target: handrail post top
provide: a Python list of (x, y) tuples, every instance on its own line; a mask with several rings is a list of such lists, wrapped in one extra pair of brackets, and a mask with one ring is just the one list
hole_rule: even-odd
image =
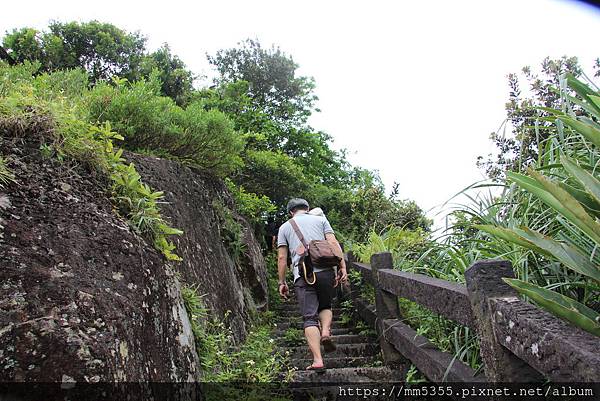
[(391, 252), (380, 252), (372, 255), (370, 259), (371, 268), (375, 270), (389, 268), (393, 268), (393, 260)]
[(516, 296), (516, 291), (501, 279), (504, 278), (514, 278), (515, 276), (511, 262), (506, 260), (478, 260), (471, 265), (465, 272), (465, 277), (467, 290), (472, 294), (475, 292), (484, 292), (487, 297), (502, 296)]

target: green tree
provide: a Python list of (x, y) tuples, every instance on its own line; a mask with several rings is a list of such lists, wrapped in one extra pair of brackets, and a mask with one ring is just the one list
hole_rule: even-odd
[(15, 29), (4, 37), (3, 44), (12, 58), (19, 62), (27, 61), (40, 61), (43, 71), (51, 71), (63, 69), (82, 68), (87, 71), (92, 82), (117, 76), (129, 78), (135, 78), (135, 74), (143, 58), (146, 39), (138, 33), (129, 33), (110, 24), (93, 21), (83, 23), (75, 22), (62, 23), (54, 21), (49, 24), (49, 32), (43, 32), (30, 28)]
[(193, 83), (196, 77), (191, 71), (187, 69), (185, 64), (177, 55), (173, 55), (167, 43), (154, 52), (144, 57), (141, 63), (140, 70), (141, 77), (149, 78), (153, 70), (158, 70), (158, 76), (162, 82), (161, 87), (162, 94), (171, 98), (179, 105), (184, 105), (189, 101), (192, 95), (193, 87)]
[(313, 111), (318, 111), (315, 107), (315, 103), (318, 99), (314, 93), (315, 83), (313, 77), (296, 76), (297, 65), (292, 58), (278, 48), (264, 49), (257, 40), (248, 39), (239, 43), (237, 48), (233, 48), (220, 50), (213, 56), (208, 55), (208, 61), (216, 68), (219, 75), (214, 81), (218, 85), (243, 80), (249, 83), (249, 96), (253, 101), (254, 105), (265, 112), (269, 117), (278, 123), (288, 126), (295, 126), (304, 124)]
[(297, 163), (295, 159), (281, 152), (248, 150), (244, 158), (245, 162), (245, 167), (241, 173), (236, 176), (236, 180), (244, 186), (249, 192), (265, 195), (272, 201), (282, 209), (292, 194), (301, 194), (305, 192), (309, 189), (309, 183), (304, 174), (302, 167)]
[[(563, 106), (560, 96), (554, 88), (564, 86), (560, 79), (564, 73), (569, 72), (578, 78), (582, 72), (577, 57), (564, 57), (554, 60), (546, 57), (541, 64), (541, 73), (534, 73), (528, 65), (521, 70), (526, 83), (520, 81), (518, 74), (512, 73), (508, 75), (509, 93), (509, 100), (505, 105), (510, 131), (509, 135), (499, 132), (492, 133), (490, 137), (497, 147), (498, 153), (494, 156), (490, 154), (485, 160), (483, 156), (478, 157), (477, 165), (486, 170), (486, 175), (495, 180), (502, 180), (508, 171), (523, 171), (538, 159), (541, 153), (540, 144), (545, 142), (551, 134), (552, 123), (538, 118), (549, 118), (550, 114), (536, 107), (543, 107), (561, 110)], [(582, 112), (581, 108), (576, 111)], [(571, 95), (575, 94), (570, 90)]]
[(57, 22), (50, 23), (48, 32), (40, 31), (30, 28), (15, 29), (3, 37), (3, 47), (0, 47), (0, 57), (10, 63), (39, 62), (41, 66), (41, 72), (49, 72), (66, 69), (83, 68), (89, 75), (92, 84), (115, 77), (125, 78), (132, 82), (142, 79), (149, 79), (153, 71), (157, 69), (161, 84), (161, 93), (175, 100), (178, 105), (184, 105), (188, 103), (194, 91), (193, 84), (196, 77), (179, 57), (173, 54), (166, 42), (160, 49), (148, 54), (145, 49), (146, 39), (138, 33), (129, 33), (113, 25), (96, 21), (82, 23), (76, 22), (63, 23)]

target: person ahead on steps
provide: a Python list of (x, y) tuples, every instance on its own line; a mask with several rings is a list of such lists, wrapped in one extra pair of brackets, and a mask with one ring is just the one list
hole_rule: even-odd
[[(303, 256), (297, 252), (303, 249), (303, 245), (289, 220), (280, 227), (277, 240), (278, 256), (279, 294), (286, 299), (289, 289), (285, 280), (288, 250), (291, 254), (292, 268), (295, 291), (302, 316), (304, 332), (306, 340), (313, 357), (313, 362), (307, 369), (321, 371), (325, 369), (320, 347), (322, 343), (326, 352), (335, 350), (335, 345), (332, 340), (331, 332), (332, 314), (331, 305), (337, 284), (347, 282), (347, 274), (345, 262), (342, 257), (337, 274), (335, 268), (324, 268), (314, 267), (315, 281), (310, 285), (300, 271), (299, 265)], [(287, 212), (297, 225), (304, 237), (307, 244), (314, 240), (326, 240), (338, 249), (341, 255), (341, 249), (330, 224), (324, 216), (309, 214), (309, 204), (305, 199), (295, 198), (288, 202)]]

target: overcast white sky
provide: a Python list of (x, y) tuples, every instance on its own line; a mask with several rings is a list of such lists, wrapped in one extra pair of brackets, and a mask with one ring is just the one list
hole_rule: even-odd
[(504, 108), (508, 93), (505, 75), (527, 65), (538, 66), (544, 57), (578, 56), (582, 65), (589, 71), (595, 58), (600, 56), (597, 47), (600, 19), (598, 10), (574, 1), (543, 0), (513, 1), (295, 1), (170, 1), (166, 2), (105, 0), (101, 2), (55, 1), (6, 2), (0, 14), (0, 33), (25, 25), (43, 29), (53, 19), (62, 21), (98, 19), (132, 31), (138, 30), (148, 37), (149, 48), (155, 48), (165, 41), (198, 74), (211, 75), (205, 54), (229, 47), (248, 37), (258, 38), (264, 46), (277, 44), (300, 64), (300, 73), (315, 77), (321, 112), (310, 120), (313, 127), (328, 132), (335, 139), (335, 147), (350, 149), (349, 158), (353, 164), (378, 170), (389, 191), (394, 181), (400, 182), (400, 197), (414, 199), (426, 210), (442, 203), (459, 190), (484, 177), (475, 164), (477, 155), (485, 155), (493, 149), (488, 137), (505, 119)]

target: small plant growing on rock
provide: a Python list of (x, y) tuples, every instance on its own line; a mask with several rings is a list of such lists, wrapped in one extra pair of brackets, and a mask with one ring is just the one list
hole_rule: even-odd
[(217, 215), (219, 222), (219, 232), (223, 242), (234, 261), (238, 262), (240, 257), (246, 248), (242, 237), (242, 227), (240, 223), (236, 221), (231, 210), (221, 201), (215, 200), (213, 203), (213, 207)]
[(284, 337), (284, 341), (287, 346), (299, 346), (303, 344), (304, 342), (304, 338), (302, 330), (295, 328), (290, 328), (285, 332)]
[(16, 182), (14, 174), (10, 171), (6, 165), (5, 161), (1, 156), (0, 158), (0, 188), (5, 188), (8, 184)]
[[(169, 260), (181, 260), (174, 252), (175, 246), (167, 240), (167, 236), (181, 234), (181, 231), (170, 227), (161, 216), (158, 205), (163, 193), (153, 191), (144, 183), (132, 164), (127, 165), (122, 157), (122, 150), (115, 149), (114, 142), (123, 140), (123, 136), (113, 131), (109, 122), (101, 124), (91, 123), (87, 120), (89, 108), (82, 95), (87, 92), (87, 83), (79, 70), (34, 76), (40, 65), (26, 63), (19, 66), (11, 67), (0, 63), (0, 119), (13, 122), (16, 127), (38, 124), (43, 122), (46, 129), (38, 130), (41, 136), (40, 150), (45, 157), (55, 157), (60, 161), (69, 161), (78, 163), (109, 178), (111, 183), (110, 193), (119, 213), (126, 218), (135, 231), (149, 239), (158, 250)], [(65, 96), (64, 87), (70, 88), (71, 96)], [(2, 181), (2, 169), (0, 165), (0, 185)], [(11, 175), (4, 175), (5, 180), (10, 180)]]

